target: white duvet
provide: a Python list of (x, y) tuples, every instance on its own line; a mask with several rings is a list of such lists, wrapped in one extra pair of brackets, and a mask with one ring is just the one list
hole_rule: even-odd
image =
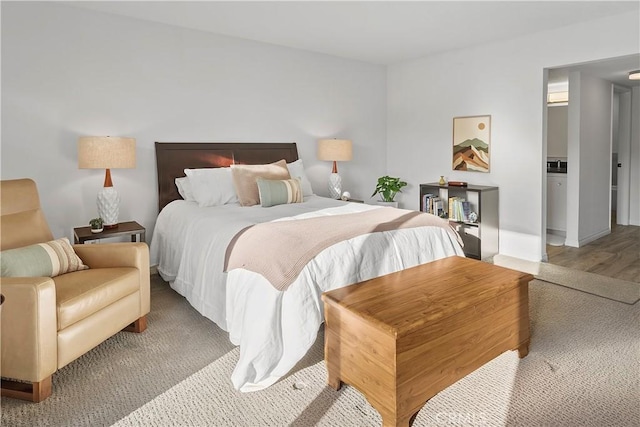
[(325, 215), (338, 215), (380, 208), (372, 205), (349, 203), (316, 196), (308, 196), (303, 203), (265, 207), (241, 207), (236, 204), (202, 208), (194, 202), (174, 201), (163, 209), (157, 220), (151, 244), (151, 257), (158, 260), (158, 272), (179, 293), (185, 297), (195, 309), (229, 333), (231, 342), (240, 346), (240, 356), (232, 376), (234, 387), (243, 392), (260, 390), (269, 386), (288, 373), (314, 343), (324, 316), (321, 296), (323, 292), (452, 255), (465, 256), (454, 235), (441, 227), (422, 227), (367, 234), (334, 245), (321, 252), (309, 263), (286, 291), (277, 291), (262, 275), (242, 269), (223, 272), (226, 247), (235, 234), (246, 226), (262, 222), (297, 219)]

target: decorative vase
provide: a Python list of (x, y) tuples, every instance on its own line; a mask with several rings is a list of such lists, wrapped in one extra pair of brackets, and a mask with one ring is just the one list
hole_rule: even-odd
[(96, 229), (92, 228), (91, 227), (91, 232), (94, 233), (101, 233), (103, 230), (103, 228)]
[(444, 180), (444, 176), (440, 176), (439, 183), (439, 185), (445, 185), (446, 183), (445, 178)]

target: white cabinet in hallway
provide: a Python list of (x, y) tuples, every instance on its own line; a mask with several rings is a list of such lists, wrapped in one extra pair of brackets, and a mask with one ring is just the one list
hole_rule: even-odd
[(566, 232), (567, 192), (567, 175), (559, 173), (547, 173), (547, 229), (557, 231), (561, 231)]

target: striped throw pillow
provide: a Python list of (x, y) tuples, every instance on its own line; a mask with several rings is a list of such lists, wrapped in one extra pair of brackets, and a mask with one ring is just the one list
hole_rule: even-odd
[(42, 243), (15, 249), (11, 249), (0, 252), (0, 276), (5, 277), (54, 277), (66, 273), (80, 270), (89, 269), (76, 254), (67, 238), (61, 238), (46, 243)]
[(259, 178), (256, 181), (258, 186), (260, 202), (263, 208), (277, 205), (303, 202), (303, 197), (300, 179), (295, 178), (284, 180), (270, 180)]

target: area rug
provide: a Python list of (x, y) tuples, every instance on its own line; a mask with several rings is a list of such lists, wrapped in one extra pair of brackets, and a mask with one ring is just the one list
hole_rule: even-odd
[[(323, 359), (322, 329), (313, 348), (290, 374), (268, 389), (253, 393), (239, 393), (232, 388), (230, 376), (238, 356), (238, 349), (229, 344), (227, 335), (201, 316), (163, 282), (154, 278), (149, 329), (142, 334), (120, 333), (55, 374), (53, 396), (40, 404), (2, 398), (2, 426), (195, 426), (379, 426), (382, 419), (357, 390), (346, 385), (338, 392), (326, 386), (326, 372)], [(414, 426), (637, 426), (640, 383), (638, 371), (640, 341), (637, 326), (640, 322), (640, 304), (629, 305), (534, 279), (530, 285), (531, 345), (529, 356), (521, 360), (513, 350), (505, 353), (443, 391), (426, 403), (414, 422)]]
[[(531, 352), (525, 359), (519, 359), (516, 352), (507, 352), (440, 393), (428, 402), (418, 414), (413, 426), (463, 425), (482, 426), (626, 426), (637, 425), (639, 390), (637, 365), (640, 349), (637, 330), (639, 307), (621, 304), (535, 280), (530, 286), (532, 338)], [(311, 351), (293, 374), (264, 391), (246, 394), (235, 392), (228, 380), (237, 357), (237, 350), (232, 351), (115, 424), (119, 427), (148, 426), (285, 426), (381, 426), (381, 418), (356, 389), (346, 385), (338, 392), (327, 386), (321, 335)]]
[(635, 304), (640, 298), (640, 283), (632, 282), (608, 277), (586, 272), (579, 271), (561, 266), (545, 263), (541, 263), (539, 272), (536, 277), (545, 281), (565, 286), (595, 295), (629, 304)]
[(538, 279), (577, 290), (628, 304), (634, 304), (640, 300), (640, 283), (617, 279), (582, 271), (572, 269), (557, 265), (547, 263), (526, 261), (502, 255), (496, 255), (491, 261), (497, 265), (533, 274)]

